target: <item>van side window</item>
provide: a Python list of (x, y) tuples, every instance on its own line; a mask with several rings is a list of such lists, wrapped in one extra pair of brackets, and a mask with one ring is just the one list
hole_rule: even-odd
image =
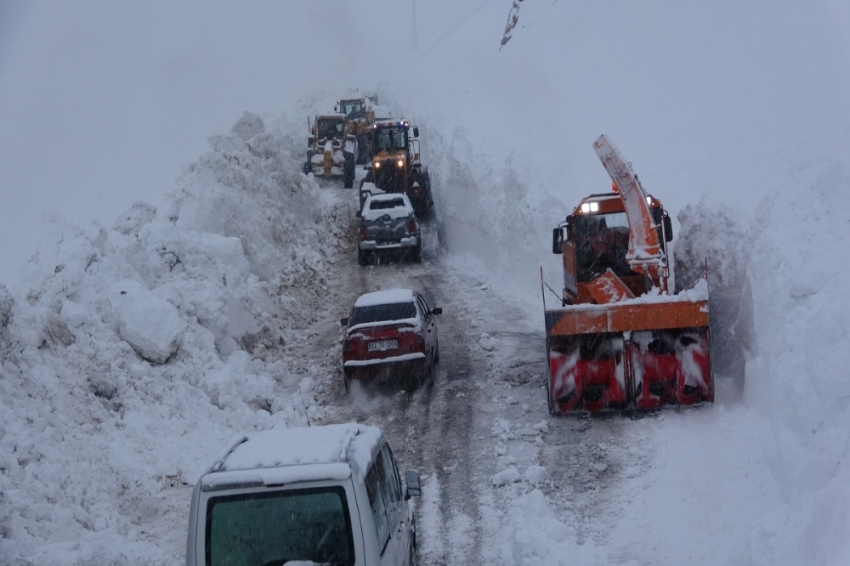
[(389, 538), (389, 519), (386, 508), (382, 486), (383, 464), (382, 453), (378, 453), (376, 460), (366, 474), (366, 486), (376, 530), (378, 539), (378, 546), (381, 550), (382, 555)]
[(387, 456), (387, 446), (386, 443), (376, 458), (376, 467), (381, 467), (378, 471), (379, 483), (386, 509), (388, 522), (391, 528), (399, 522), (401, 518), (401, 507), (400, 509), (401, 495), (400, 486), (393, 479), (390, 473), (391, 467), (391, 459), (388, 463)]
[(388, 444), (383, 447), (382, 452), (390, 494), (390, 501), (398, 508), (403, 498), (401, 481), (392, 452)]
[(417, 299), (417, 303), (423, 319), (427, 321), (430, 317), (430, 313), (427, 304), (420, 295)]

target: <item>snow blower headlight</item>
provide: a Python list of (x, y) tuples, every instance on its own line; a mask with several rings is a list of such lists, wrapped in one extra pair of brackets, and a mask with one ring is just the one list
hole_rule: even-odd
[(374, 164), (374, 168), (376, 169), (379, 169), (381, 164), (379, 164), (381, 163), (376, 161)]
[(404, 161), (403, 159), (399, 159), (397, 162), (397, 167), (401, 168), (402, 167), (404, 166)]
[(592, 202), (590, 203), (583, 203), (581, 206), (581, 213), (596, 212), (599, 210), (599, 206), (597, 202)]

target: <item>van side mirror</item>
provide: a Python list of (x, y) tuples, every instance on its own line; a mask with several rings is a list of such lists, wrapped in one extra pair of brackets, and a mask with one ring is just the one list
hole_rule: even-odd
[(417, 470), (410, 469), (405, 472), (406, 487), (405, 490), (405, 500), (409, 499), (412, 496), (421, 496), (421, 491), (420, 476)]
[(665, 241), (668, 242), (672, 241), (673, 236), (672, 220), (665, 210), (665, 214), (663, 218), (663, 222), (665, 237)]
[(419, 136), (419, 129), (416, 125), (412, 128), (413, 132), (413, 136), (414, 138), (418, 138)]
[(355, 214), (355, 215), (357, 218), (361, 218), (362, 216), (362, 212), (361, 210), (357, 210)]
[(436, 308), (432, 308), (430, 312), (434, 315), (441, 315), (442, 313), (442, 308), (438, 307), (434, 307)]

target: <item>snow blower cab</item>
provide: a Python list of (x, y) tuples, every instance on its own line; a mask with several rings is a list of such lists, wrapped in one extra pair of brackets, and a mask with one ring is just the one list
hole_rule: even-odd
[(548, 362), (548, 400), (550, 413), (656, 408), (668, 405), (688, 405), (713, 401), (714, 391), (709, 355), (708, 284), (704, 277), (693, 288), (678, 295), (668, 294), (669, 267), (667, 245), (672, 239), (672, 222), (660, 201), (645, 193), (635, 173), (605, 136), (601, 136), (593, 146), (613, 181), (613, 192), (591, 195), (582, 200), (570, 216), (553, 231), (553, 252), (563, 256), (564, 283), (558, 308), (546, 309), (544, 300)]
[(355, 175), (355, 156), (357, 149), (357, 143), (356, 136), (352, 134), (343, 114), (334, 113), (316, 116), (311, 124), (308, 118), (308, 126), (309, 132), (307, 158), (302, 170), (306, 174), (313, 173), (316, 177), (333, 178), (343, 177), (345, 188), (352, 188)]

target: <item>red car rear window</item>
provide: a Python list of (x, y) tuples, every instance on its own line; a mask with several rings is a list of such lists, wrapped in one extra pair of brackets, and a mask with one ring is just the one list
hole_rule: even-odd
[(355, 308), (350, 325), (354, 326), (359, 324), (406, 319), (414, 318), (417, 316), (415, 307), (413, 303), (398, 303), (378, 305), (373, 305)]

